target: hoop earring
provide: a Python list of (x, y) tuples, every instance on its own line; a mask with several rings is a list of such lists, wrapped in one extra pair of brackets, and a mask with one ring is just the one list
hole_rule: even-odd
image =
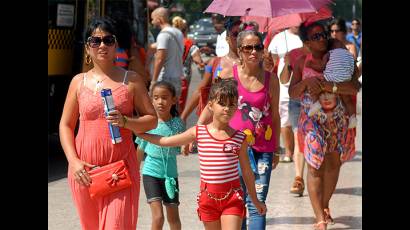
[(88, 66), (91, 62), (91, 56), (88, 54), (87, 53), (85, 62)]

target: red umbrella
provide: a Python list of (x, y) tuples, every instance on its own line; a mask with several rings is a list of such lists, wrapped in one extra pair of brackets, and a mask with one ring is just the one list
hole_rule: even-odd
[(321, 20), (326, 19), (333, 17), (330, 9), (326, 7), (321, 7), (318, 11), (314, 12), (304, 13), (298, 13), (286, 15), (281, 16), (272, 18), (265, 17), (251, 16), (242, 16), (241, 19), (243, 21), (254, 21), (258, 23), (260, 32), (265, 32), (273, 30), (277, 31), (294, 26), (299, 26), (303, 22), (308, 23)]
[(323, 6), (327, 4), (332, 2), (332, 0), (213, 0), (213, 1), (204, 12), (207, 13), (216, 13), (221, 14), (225, 16), (253, 16), (274, 17), (296, 13), (313, 12), (317, 11)]

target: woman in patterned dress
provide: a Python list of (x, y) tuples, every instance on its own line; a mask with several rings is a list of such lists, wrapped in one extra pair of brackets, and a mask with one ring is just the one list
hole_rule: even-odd
[(322, 92), (328, 92), (337, 94), (354, 95), (358, 92), (360, 85), (355, 74), (351, 82), (334, 83), (326, 82), (323, 77), (323, 74), (304, 65), (307, 61), (317, 62), (325, 55), (328, 50), (328, 35), (323, 25), (316, 23), (300, 26), (300, 36), (305, 46), (307, 46), (311, 52), (303, 58), (300, 58), (295, 65), (294, 74), (290, 83), (289, 94), (291, 98), (300, 98), (302, 106), (298, 127), (298, 133), (299, 149), (303, 152), (308, 165), (307, 187), (312, 206), (316, 217), (315, 229), (327, 229), (327, 224), (333, 224), (334, 222), (329, 212), (329, 201), (336, 187), (341, 165), (344, 161), (352, 159), (354, 155), (354, 133), (349, 133), (347, 128), (348, 122), (348, 118), (345, 114), (345, 108), (338, 96), (337, 102), (332, 114), (332, 119), (328, 119), (324, 122), (316, 119), (310, 118), (307, 114), (312, 103), (311, 94), (319, 94)]

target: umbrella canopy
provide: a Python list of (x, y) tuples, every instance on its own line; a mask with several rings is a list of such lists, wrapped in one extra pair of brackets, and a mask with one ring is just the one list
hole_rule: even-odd
[(255, 16), (274, 17), (296, 13), (310, 12), (314, 12), (318, 10), (323, 6), (333, 1), (330, 0), (213, 0), (213, 1), (204, 12), (207, 13), (216, 13), (221, 14), (225, 16)]
[(300, 13), (290, 14), (272, 18), (265, 17), (251, 16), (242, 16), (241, 19), (243, 21), (254, 21), (258, 23), (260, 32), (265, 32), (273, 30), (277, 31), (294, 26), (299, 26), (303, 22), (312, 22), (327, 19), (333, 17), (330, 9), (326, 7), (321, 7), (318, 11), (314, 12), (304, 13)]

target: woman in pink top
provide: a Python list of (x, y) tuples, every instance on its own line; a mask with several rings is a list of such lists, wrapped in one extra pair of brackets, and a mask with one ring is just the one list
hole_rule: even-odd
[(294, 69), (294, 73), (290, 85), (289, 92), (290, 98), (300, 98), (302, 106), (298, 126), (299, 150), (303, 152), (308, 166), (307, 186), (309, 195), (316, 219), (315, 229), (327, 229), (327, 224), (335, 223), (330, 215), (329, 206), (330, 199), (336, 187), (340, 168), (342, 162), (351, 159), (354, 154), (354, 136), (348, 134), (347, 130), (348, 118), (344, 112), (344, 106), (338, 98), (337, 104), (333, 111), (333, 116), (325, 122), (322, 123), (316, 119), (313, 119), (307, 115), (312, 101), (311, 95), (323, 92), (352, 95), (357, 94), (360, 84), (356, 77), (352, 77), (352, 81), (348, 82), (334, 83), (325, 81), (322, 73), (320, 73), (305, 65), (307, 61), (319, 62), (327, 52), (328, 40), (328, 36), (323, 25), (316, 23), (300, 26), (300, 35), (301, 39), (311, 52), (297, 61)]
[[(238, 81), (238, 92), (239, 96), (237, 109), (230, 123), (232, 127), (241, 131), (247, 135), (246, 139), (249, 146), (247, 150), (255, 177), (255, 185), (259, 200), (265, 203), (269, 187), (271, 172), (276, 166), (279, 161), (279, 156), (278, 151), (279, 143), (280, 123), (278, 105), (279, 107), (279, 82), (278, 77), (270, 72), (265, 71), (263, 67), (263, 50), (262, 37), (260, 33), (255, 31), (251, 28), (244, 28), (245, 30), (239, 33), (237, 42), (240, 65), (234, 65), (232, 73), (234, 79)], [(260, 215), (248, 196), (246, 196), (246, 201), (249, 214), (249, 220), (248, 229), (260, 230), (266, 228), (266, 215)], [(205, 109), (198, 121), (199, 123), (207, 120), (210, 115), (209, 111)], [(246, 229), (246, 219), (243, 220), (242, 229)], [(247, 187), (242, 183), (245, 192)]]
[[(71, 82), (67, 95), (60, 123), (60, 140), (69, 164), (68, 173), (68, 183), (70, 187), (73, 200), (80, 218), (82, 229), (87, 230), (135, 230), (137, 223), (140, 179), (139, 174), (139, 166), (137, 162), (131, 129), (136, 132), (145, 132), (156, 127), (157, 123), (156, 113), (149, 99), (143, 79), (134, 72), (128, 72), (120, 67), (114, 66), (117, 43), (115, 35), (116, 30), (110, 20), (102, 18), (93, 20), (86, 32), (86, 44), (85, 48), (93, 63), (93, 67), (89, 72), (77, 74)], [(128, 166), (133, 185), (129, 188), (101, 197), (90, 198), (88, 187), (92, 182), (87, 171), (94, 166), (103, 166), (123, 159)], [(111, 88), (116, 110), (112, 111), (106, 118), (100, 92), (102, 88)], [(122, 142), (116, 144), (112, 144), (107, 122), (120, 127)], [(78, 119), (80, 120), (77, 136), (75, 138), (75, 129)], [(131, 118), (134, 110), (138, 112), (140, 118)]]

